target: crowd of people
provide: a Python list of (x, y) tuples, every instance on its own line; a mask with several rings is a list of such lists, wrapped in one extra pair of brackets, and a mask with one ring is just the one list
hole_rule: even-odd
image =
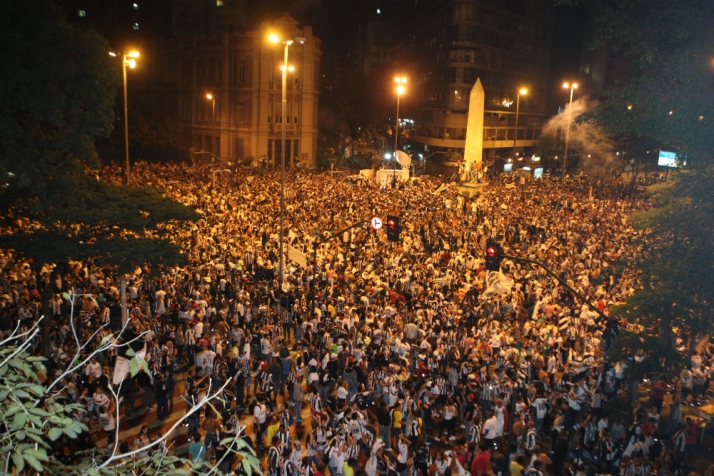
[[(584, 180), (560, 181), (536, 180), (506, 185), (498, 178), (473, 199), (459, 195), (455, 185), (430, 177), (384, 188), (364, 181), (337, 180), (323, 174), (303, 173), (286, 182), (285, 242), (294, 258), (285, 262), (285, 280), (280, 279), (279, 177), (271, 171), (237, 171), (211, 187), (211, 171), (201, 166), (137, 164), (131, 173), (140, 184), (157, 186), (201, 215), (197, 222), (164, 224), (165, 230), (184, 250), (191, 264), (156, 270), (139, 268), (126, 278), (130, 323), (122, 338), (145, 355), (152, 372), (119, 378), (111, 373), (127, 348), (96, 353), (82, 371), (66, 376), (62, 388), (69, 400), (83, 404), (87, 411), (75, 414), (96, 431), (101, 427), (113, 445), (115, 402), (110, 396), (119, 389), (125, 418), (136, 413), (135, 390), (142, 389), (142, 409), (156, 408), (158, 420), (173, 414), (176, 374), (182, 366), (190, 366), (185, 382), (186, 408), (203, 407), (186, 417), (192, 459), (214, 461), (225, 474), (246, 471), (221, 442), (225, 435), (240, 434), (264, 456), (268, 476), (355, 475), (472, 475), (523, 476), (605, 474), (628, 476), (684, 473), (684, 455), (692, 452), (700, 435), (699, 422), (688, 414), (689, 403), (705, 397), (714, 362), (714, 346), (707, 346), (680, 375), (681, 385), (662, 380), (654, 386), (651, 404), (636, 407), (629, 418), (608, 411), (622, 390), (627, 368), (637, 361), (611, 362), (607, 357), (616, 334), (630, 324), (608, 315), (612, 305), (630, 297), (640, 286), (633, 265), (641, 250), (642, 234), (627, 225), (628, 214), (648, 207), (644, 198), (621, 195), (617, 188), (593, 186)], [(75, 328), (82, 342), (94, 334), (88, 353), (110, 335), (119, 302), (119, 276), (88, 262), (78, 262), (56, 280), (50, 308), (52, 359), (59, 370), (76, 354)], [(39, 275), (9, 250), (0, 255), (3, 292), (0, 328), (7, 337), (18, 324), (28, 329), (40, 314)], [(352, 224), (389, 214), (401, 217), (402, 229), (399, 243), (388, 241), (385, 233)], [(502, 244), (501, 272), (485, 270), (484, 249), (488, 240)], [(75, 448), (92, 442), (91, 436), (58, 445), (57, 459), (71, 463)], [(146, 429), (124, 447), (142, 448), (161, 437)], [(225, 398), (205, 406), (205, 396), (218, 392)], [(67, 294), (71, 289), (82, 296), (71, 306)], [(120, 170), (106, 169), (105, 175), (120, 177)], [(163, 450), (157, 444), (144, 453)]]

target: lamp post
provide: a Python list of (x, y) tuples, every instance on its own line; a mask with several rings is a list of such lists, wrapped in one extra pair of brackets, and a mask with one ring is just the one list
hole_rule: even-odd
[(211, 93), (206, 93), (206, 97), (211, 103), (211, 153), (217, 155), (213, 149), (213, 145), (216, 138), (216, 97)]
[(281, 144), (281, 176), (280, 199), (280, 235), (279, 242), (280, 250), (279, 265), (280, 285), (282, 286), (284, 279), (285, 261), (284, 252), (284, 226), (285, 204), (285, 166), (286, 144), (287, 101), (287, 76), (288, 68), (289, 46), (295, 43), (304, 44), (305, 39), (297, 36), (293, 39), (283, 40), (276, 34), (271, 34), (268, 39), (274, 43), (282, 42), (284, 46), (284, 58), (282, 68), (282, 97)]
[[(211, 93), (206, 93), (206, 99), (211, 101), (212, 105), (212, 125), (211, 148), (211, 153), (217, 156), (220, 155), (215, 153), (214, 149), (215, 137), (215, 107), (216, 103), (215, 96)], [(217, 148), (220, 149), (220, 146)], [(220, 139), (218, 142), (220, 143)]]
[(567, 124), (566, 131), (566, 138), (564, 154), (563, 167), (562, 176), (564, 182), (566, 174), (568, 152), (569, 144), (569, 134), (571, 122), (572, 112), (572, 105), (574, 89), (578, 89), (578, 84), (565, 82), (563, 85), (564, 90), (570, 88), (570, 96), (568, 114)]
[(525, 95), (529, 92), (526, 88), (522, 88), (518, 90), (517, 100), (517, 104), (515, 120), (515, 126), (514, 149), (514, 153), (517, 146), (518, 127), (519, 111), (519, 107), (520, 99), (521, 95)]
[(395, 82), (397, 83), (397, 87), (396, 91), (397, 95), (396, 123), (395, 130), (395, 141), (393, 163), (393, 176), (396, 177), (396, 169), (397, 157), (398, 143), (399, 121), (399, 115), (400, 97), (405, 91), (405, 85), (407, 81), (407, 77), (395, 77)]
[[(130, 51), (130, 52), (122, 54), (123, 88), (124, 112), (125, 146), (125, 180), (128, 185), (130, 178), (129, 140), (128, 131), (128, 108), (127, 85), (127, 67), (134, 69), (136, 66), (136, 60), (140, 55), (140, 53), (136, 51)], [(115, 57), (118, 55), (114, 52), (110, 52), (109, 55)]]

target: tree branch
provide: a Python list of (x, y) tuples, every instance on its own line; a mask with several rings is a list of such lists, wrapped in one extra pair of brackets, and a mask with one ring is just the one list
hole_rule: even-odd
[[(169, 436), (175, 431), (175, 429), (182, 425), (186, 418), (200, 410), (204, 403), (208, 403), (219, 397), (231, 381), (232, 380), (227, 380), (217, 391), (212, 394), (207, 395), (204, 399), (194, 405), (185, 415), (175, 422), (169, 430), (158, 439), (150, 444), (125, 453), (112, 455), (98, 467), (100, 469), (108, 467), (111, 462), (132, 456), (161, 444), (163, 442), (167, 440)], [(209, 382), (209, 389), (210, 387), (210, 380)]]

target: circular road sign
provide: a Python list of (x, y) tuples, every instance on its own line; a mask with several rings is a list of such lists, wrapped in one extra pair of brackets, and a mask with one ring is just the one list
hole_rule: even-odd
[(373, 217), (371, 221), (371, 225), (373, 229), (377, 230), (381, 229), (383, 224), (381, 219), (378, 217)]

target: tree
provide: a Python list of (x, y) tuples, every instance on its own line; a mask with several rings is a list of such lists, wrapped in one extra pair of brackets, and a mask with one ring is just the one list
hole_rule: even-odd
[(622, 333), (616, 343), (614, 359), (638, 353), (644, 359), (644, 368), (659, 369), (663, 361), (669, 364), (678, 358), (674, 328), (689, 334), (689, 345), (710, 328), (712, 320), (711, 304), (714, 298), (710, 284), (714, 276), (714, 196), (714, 136), (710, 133), (714, 116), (714, 81), (711, 47), (714, 32), (710, 27), (714, 18), (714, 4), (704, 0), (687, 0), (675, 3), (665, 1), (623, 0), (606, 2), (595, 47), (605, 47), (630, 60), (640, 73), (604, 94), (600, 105), (580, 119), (601, 124), (610, 135), (652, 140), (679, 154), (682, 172), (674, 175), (670, 183), (649, 188), (653, 209), (632, 216), (632, 224), (643, 230), (643, 258), (638, 264), (641, 289), (616, 312), (639, 325), (636, 330)]
[(190, 220), (197, 217), (194, 211), (167, 198), (162, 191), (115, 186), (99, 177), (95, 140), (109, 135), (112, 129), (115, 92), (120, 67), (110, 63), (109, 48), (105, 40), (92, 31), (81, 31), (68, 24), (51, 0), (10, 0), (0, 4), (0, 41), (5, 52), (0, 59), (0, 138), (4, 148), (0, 163), (0, 173), (3, 185), (0, 189), (0, 209), (5, 227), (14, 234), (2, 238), (0, 245), (14, 249), (33, 259), (36, 266), (93, 256), (101, 263), (119, 265), (119, 270), (129, 270), (146, 262), (180, 263), (183, 259), (177, 248), (167, 240), (159, 224), (172, 220)]
[(109, 48), (105, 40), (93, 32), (84, 32), (70, 26), (61, 15), (57, 6), (48, 0), (10, 0), (0, 5), (0, 39), (4, 52), (0, 60), (0, 139), (3, 146), (3, 154), (0, 160), (0, 173), (3, 178), (2, 204), (6, 205), (8, 200), (21, 197), (26, 193), (32, 196), (47, 198), (53, 188), (53, 179), (82, 172), (97, 165), (93, 140), (110, 133), (113, 120), (112, 110), (116, 94), (112, 86), (117, 74), (110, 67)]
[[(132, 341), (123, 342), (116, 340), (125, 333), (127, 326), (120, 332), (105, 336), (98, 345), (92, 346), (99, 330), (82, 342), (80, 329), (81, 320), (74, 320), (74, 301), (82, 295), (71, 292), (64, 296), (72, 305), (71, 319), (75, 353), (65, 366), (52, 373), (44, 366), (45, 359), (31, 354), (30, 349), (41, 330), (37, 324), (23, 332), (18, 328), (7, 338), (0, 342), (0, 418), (4, 429), (0, 437), (0, 467), (3, 474), (18, 474), (29, 467), (38, 472), (48, 471), (54, 474), (83, 475), (151, 474), (158, 475), (190, 475), (192, 471), (200, 471), (205, 474), (220, 474), (217, 468), (207, 463), (192, 463), (182, 458), (169, 455), (165, 448), (150, 456), (135, 458), (139, 450), (122, 453), (119, 449), (118, 436), (122, 424), (117, 424), (115, 430), (115, 444), (109, 449), (96, 449), (77, 455), (77, 465), (68, 466), (50, 457), (53, 443), (64, 437), (75, 439), (89, 428), (82, 420), (87, 411), (81, 404), (71, 402), (66, 389), (70, 375), (84, 367), (95, 355), (112, 347), (118, 348), (131, 346)], [(222, 440), (229, 453), (240, 455), (247, 474), (260, 473), (260, 464), (254, 452), (238, 435)], [(201, 403), (189, 409), (186, 415), (177, 421), (165, 435), (145, 448), (160, 447), (176, 428), (181, 427), (189, 416), (204, 405), (225, 404), (221, 399), (224, 388), (230, 383), (229, 379), (222, 387), (207, 395)], [(135, 353), (126, 350), (131, 357), (131, 377), (148, 368), (142, 352)], [(120, 422), (119, 403), (120, 386), (110, 388), (116, 410), (115, 421)], [(133, 341), (143, 342), (143, 334), (134, 337)]]
[[(197, 217), (195, 211), (172, 200), (156, 189), (121, 187), (100, 178), (94, 142), (97, 138), (108, 136), (112, 130), (115, 89), (121, 67), (110, 63), (109, 48), (105, 40), (92, 31), (81, 31), (68, 24), (55, 4), (49, 0), (10, 0), (0, 4), (0, 42), (5, 52), (0, 59), (0, 140), (4, 148), (0, 163), (0, 215), (4, 233), (0, 238), (0, 247), (14, 250), (30, 259), (37, 270), (46, 264), (54, 264), (53, 273), (60, 273), (67, 261), (92, 258), (96, 264), (116, 266), (119, 273), (133, 271), (137, 266), (184, 263), (186, 259), (168, 237), (163, 225), (173, 220), (191, 220)], [(44, 315), (48, 315), (52, 276), (45, 276), (42, 283)], [(48, 321), (44, 320), (42, 326), (46, 338)]]

